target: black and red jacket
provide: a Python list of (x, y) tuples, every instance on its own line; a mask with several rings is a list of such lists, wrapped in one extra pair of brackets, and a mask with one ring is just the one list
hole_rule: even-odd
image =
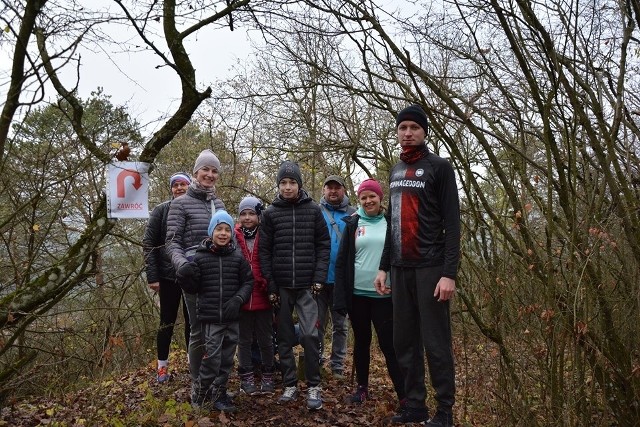
[(390, 192), (389, 217), (386, 241), (380, 264), (380, 270), (389, 271), (390, 267), (428, 267), (443, 266), (442, 276), (455, 279), (460, 257), (460, 214), (458, 192), (454, 171), (449, 161), (429, 152), (424, 157), (411, 164), (401, 161), (394, 166), (390, 175)]

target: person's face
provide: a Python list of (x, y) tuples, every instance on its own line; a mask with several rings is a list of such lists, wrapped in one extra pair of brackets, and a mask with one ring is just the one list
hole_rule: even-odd
[(339, 205), (343, 201), (345, 194), (345, 188), (338, 183), (334, 181), (329, 181), (323, 188), (323, 195), (326, 201), (330, 204), (335, 205)]
[(182, 180), (176, 180), (171, 187), (171, 191), (174, 198), (175, 198), (186, 193), (189, 185), (186, 181)]
[(402, 122), (398, 125), (397, 132), (397, 137), (401, 147), (416, 146), (423, 144), (426, 136), (425, 130), (419, 125), (413, 121), (407, 120)]
[(240, 212), (239, 219), (241, 225), (247, 229), (252, 230), (257, 226), (259, 222), (259, 218), (255, 211), (250, 209), (246, 209)]
[(205, 188), (213, 188), (219, 176), (219, 173), (217, 169), (211, 166), (204, 166), (197, 171), (195, 175), (195, 179)]
[(363, 190), (358, 197), (359, 202), (362, 207), (367, 215), (372, 216), (378, 215), (381, 209), (381, 200), (379, 196), (375, 192), (368, 190)]
[(224, 223), (220, 223), (215, 227), (213, 231), (212, 236), (213, 243), (217, 246), (225, 246), (230, 242), (231, 238), (231, 228), (228, 224)]
[(283, 199), (289, 200), (296, 199), (298, 195), (299, 191), (299, 186), (296, 180), (289, 178), (284, 178), (279, 182), (278, 187), (279, 193)]

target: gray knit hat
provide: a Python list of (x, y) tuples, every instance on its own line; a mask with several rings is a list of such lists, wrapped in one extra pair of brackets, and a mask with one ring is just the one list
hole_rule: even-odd
[(215, 168), (220, 173), (221, 166), (220, 162), (217, 156), (209, 149), (204, 149), (199, 155), (196, 160), (193, 170), (194, 175), (203, 167), (207, 166)]
[(262, 204), (259, 199), (253, 196), (246, 196), (240, 201), (238, 211), (239, 214), (248, 209), (253, 211), (259, 216), (263, 209), (264, 209)]
[(295, 180), (298, 184), (301, 189), (302, 187), (302, 179), (300, 169), (298, 164), (288, 160), (284, 160), (286, 161), (282, 162), (278, 171), (276, 179), (277, 186), (283, 178), (289, 178)]

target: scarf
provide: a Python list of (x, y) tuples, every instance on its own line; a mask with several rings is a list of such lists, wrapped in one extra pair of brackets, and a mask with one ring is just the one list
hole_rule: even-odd
[(402, 147), (402, 150), (400, 156), (400, 160), (408, 164), (412, 164), (416, 162), (424, 157), (428, 154), (428, 149), (425, 143), (421, 145), (417, 146), (406, 146)]
[(216, 246), (212, 241), (210, 242), (209, 243), (209, 250), (214, 253), (220, 255), (226, 255), (232, 253), (236, 248), (234, 241), (230, 241), (227, 245), (223, 246)]
[(217, 197), (215, 191), (215, 187), (210, 188), (202, 186), (198, 181), (194, 179), (191, 184), (191, 187), (196, 190), (200, 192), (204, 192), (206, 195), (206, 200), (209, 201), (214, 199)]

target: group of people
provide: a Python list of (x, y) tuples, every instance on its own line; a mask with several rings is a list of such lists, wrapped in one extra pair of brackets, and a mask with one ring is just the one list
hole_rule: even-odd
[[(299, 343), (304, 353), (307, 409), (322, 409), (321, 367), (325, 329), (331, 315), (332, 337), (328, 364), (334, 377), (343, 379), (349, 320), (354, 336), (353, 361), (358, 385), (348, 400), (356, 405), (369, 399), (370, 352), (373, 326), (399, 403), (393, 423), (423, 422), (432, 426), (452, 426), (455, 384), (449, 304), (456, 291), (455, 283), (460, 254), (460, 215), (457, 186), (452, 165), (429, 150), (425, 144), (430, 123), (423, 109), (416, 104), (399, 111), (396, 120), (397, 137), (401, 147), (400, 159), (390, 173), (388, 210), (383, 207), (384, 190), (376, 179), (366, 179), (357, 187), (357, 208), (351, 207), (343, 177), (332, 175), (324, 181), (322, 198), (317, 204), (305, 190), (299, 165), (291, 161), (282, 162), (276, 176), (277, 196), (266, 209), (257, 197), (245, 196), (238, 206), (237, 225), (216, 193), (215, 186), (221, 169), (219, 159), (208, 149), (197, 157), (192, 174), (176, 173), (169, 179), (173, 199), (157, 206), (151, 214), (143, 240), (149, 286), (160, 294), (160, 326), (157, 338), (158, 365), (157, 380), (162, 383), (169, 378), (168, 361), (169, 345), (182, 295), (186, 311), (185, 320), (190, 374), (192, 378), (191, 402), (194, 407), (232, 411), (236, 408), (226, 389), (237, 349), (241, 391), (250, 395), (275, 393), (273, 375), (276, 370), (272, 337), (274, 313), (280, 371), (282, 375), (282, 393), (276, 402), (283, 404), (297, 400), (300, 393), (294, 348)], [(425, 353), (438, 407), (432, 417), (426, 406)], [(261, 369), (257, 373), (251, 350), (255, 341), (260, 351)]]

